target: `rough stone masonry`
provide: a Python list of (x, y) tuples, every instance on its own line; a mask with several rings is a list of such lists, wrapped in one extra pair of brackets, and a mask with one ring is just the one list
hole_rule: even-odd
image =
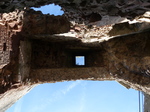
[[(149, 39), (150, 31), (150, 8), (150, 1), (148, 0), (98, 0), (65, 0), (61, 1), (57, 0), (0, 0), (0, 81), (0, 108), (1, 112), (5, 111), (8, 108), (31, 89), (38, 84), (74, 80), (115, 80), (127, 88), (131, 88), (142, 91), (146, 94), (147, 99), (150, 93), (150, 37)], [(63, 16), (56, 16), (47, 14), (45, 15), (39, 11), (35, 11), (30, 7), (38, 7), (49, 4), (54, 3), (61, 6), (64, 11)], [(85, 66), (79, 66), (75, 64), (75, 56), (81, 56), (81, 55), (85, 57)], [(145, 112), (149, 111), (145, 106)]]

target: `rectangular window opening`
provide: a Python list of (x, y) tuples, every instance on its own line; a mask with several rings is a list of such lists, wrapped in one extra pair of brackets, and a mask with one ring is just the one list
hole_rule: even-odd
[(6, 51), (7, 49), (6, 43), (3, 43), (3, 51)]
[(75, 65), (78, 66), (85, 66), (85, 56), (75, 56)]

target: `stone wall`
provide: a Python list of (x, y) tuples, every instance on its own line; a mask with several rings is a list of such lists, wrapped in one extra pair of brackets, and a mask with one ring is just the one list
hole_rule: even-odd
[(4, 112), (9, 108), (17, 101), (23, 96), (28, 93), (31, 89), (35, 87), (37, 85), (31, 85), (33, 86), (29, 85), (23, 85), (17, 88), (14, 88), (9, 91), (6, 92), (2, 95), (0, 95), (0, 108), (1, 112)]
[[(75, 80), (79, 79), (84, 80), (116, 80), (128, 88), (133, 88), (144, 92), (150, 95), (150, 47), (149, 30), (150, 26), (149, 23), (145, 22), (145, 18), (148, 22), (150, 16), (148, 11), (146, 15), (144, 13), (149, 10), (149, 6), (150, 4), (148, 0), (136, 0), (132, 1), (126, 0), (92, 0), (94, 1), (86, 0), (62, 0), (64, 1), (56, 0), (13, 0), (14, 1), (6, 0), (0, 0), (0, 12), (10, 12), (8, 13), (0, 13), (0, 63), (1, 67), (0, 74), (0, 109), (4, 111), (35, 85), (47, 82), (54, 82), (68, 80)], [(29, 8), (32, 7), (39, 7), (50, 3), (54, 3), (61, 6), (66, 13), (62, 16), (44, 15), (39, 11), (35, 11)], [(74, 55), (83, 54), (86, 58), (86, 66), (75, 66)], [(120, 24), (123, 20), (127, 21), (133, 20), (140, 23), (133, 24), (125, 23)], [(18, 92), (18, 96), (13, 96)], [(65, 34), (59, 34), (61, 33), (67, 33)]]
[(150, 95), (146, 94), (144, 94), (144, 98), (145, 96), (144, 101), (144, 112), (149, 112), (150, 110), (150, 105), (149, 107), (150, 103)]
[[(106, 74), (106, 78), (109, 79), (108, 77), (112, 78), (112, 77), (117, 80), (123, 80), (126, 82), (128, 82), (129, 86), (133, 84), (136, 86), (131, 86), (132, 88), (146, 92), (149, 94), (149, 83), (150, 79), (149, 72), (149, 65), (150, 67), (149, 61), (150, 57), (149, 46), (149, 32), (144, 32), (137, 34), (133, 34), (129, 36), (125, 36), (119, 37), (100, 43), (86, 44), (87, 43), (77, 42), (79, 41), (72, 43), (71, 41), (68, 43), (63, 44), (65, 43), (63, 41), (59, 42), (58, 43), (56, 38), (56, 42), (49, 42), (44, 41), (44, 38), (42, 41), (32, 40), (33, 41), (32, 46), (32, 52), (33, 54), (31, 60), (31, 68), (34, 72), (31, 72), (30, 77), (34, 80), (33, 76), (36, 76), (35, 80), (39, 81), (44, 79), (40, 79), (42, 72), (46, 80), (51, 82), (54, 77), (55, 81), (67, 80), (68, 75), (66, 73), (66, 69), (70, 69), (71, 72), (75, 69), (79, 69), (77, 73), (70, 73), (72, 74), (71, 78), (68, 79), (72, 80), (76, 80), (81, 78), (79, 77), (82, 77), (82, 79), (88, 79), (88, 75), (84, 77), (81, 76), (76, 77), (80, 72), (80, 68), (82, 72), (83, 68), (78, 66), (74, 66), (73, 59), (74, 54), (80, 54), (80, 53), (86, 56), (87, 56), (87, 65), (83, 67), (86, 69), (94, 68), (95, 67), (99, 67), (99, 69), (103, 69), (107, 71), (101, 73), (99, 70), (99, 74)], [(51, 74), (51, 70), (54, 74), (60, 74), (59, 75), (55, 75)], [(105, 79), (103, 76), (99, 75), (99, 78), (103, 78)], [(81, 73), (83, 74), (83, 76), (88, 73)], [(49, 75), (47, 72), (48, 70), (50, 73)], [(47, 73), (47, 79), (45, 75), (45, 74)], [(39, 74), (40, 75), (35, 75), (35, 73)], [(89, 78), (91, 78), (92, 74), (91, 77), (89, 74)], [(59, 76), (62, 74), (62, 77)], [(59, 69), (61, 72), (59, 73)], [(52, 70), (55, 69), (57, 70)]]

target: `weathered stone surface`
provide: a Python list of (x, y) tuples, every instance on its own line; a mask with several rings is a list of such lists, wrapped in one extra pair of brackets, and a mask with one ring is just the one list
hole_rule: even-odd
[(145, 96), (144, 101), (144, 112), (149, 112), (150, 108), (149, 106), (150, 104), (150, 95), (146, 94), (144, 94), (144, 98)]
[[(1, 13), (0, 24), (0, 63), (1, 67), (0, 74), (0, 109), (5, 111), (6, 109), (28, 91), (33, 85), (48, 82), (54, 82), (68, 80), (75, 80), (79, 79), (84, 80), (115, 80), (128, 88), (133, 88), (144, 92), (150, 95), (150, 38), (149, 40), (150, 17), (149, 8), (150, 2), (147, 0), (136, 0), (132, 1), (126, 0), (85, 0), (62, 0), (64, 1), (56, 0), (47, 1), (49, 0), (1, 0), (0, 5), (0, 12), (10, 12), (8, 13)], [(66, 13), (62, 16), (44, 15), (40, 12), (33, 11), (30, 7), (39, 7), (50, 3), (54, 3), (61, 6)], [(75, 61), (74, 57), (77, 55), (84, 55), (86, 58), (86, 65), (83, 67), (79, 66), (75, 66)], [(11, 96), (17, 93), (21, 96)], [(7, 97), (10, 97), (9, 101)]]
[(21, 0), (12, 0), (14, 1), (6, 0), (1, 0), (0, 4), (1, 8), (0, 7), (0, 12), (8, 12), (13, 11), (16, 9), (20, 9), (22, 10), (27, 9), (30, 7), (40, 7), (40, 6), (52, 3), (54, 3), (59, 5), (64, 8), (63, 9), (70, 20), (77, 21), (75, 22), (80, 23), (84, 22), (86, 23), (98, 21), (102, 19), (105, 15), (114, 16), (118, 16), (125, 17), (130, 19), (134, 19), (134, 18), (143, 14), (147, 11), (149, 11), (149, 7), (150, 3), (148, 0), (132, 0), (134, 1), (126, 0), (91, 0), (93, 1), (89, 0), (62, 0), (64, 1), (56, 0), (50, 0), (52, 1), (44, 0)]
[[(149, 8), (148, 7), (150, 4), (148, 0), (143, 1), (139, 0), (130, 1), (130, 0), (96, 0), (91, 1), (89, 0), (83, 0), (79, 1), (75, 0), (71, 1), (68, 0), (68, 2), (64, 1), (62, 2), (58, 1), (58, 4), (60, 4), (60, 6), (65, 7), (65, 10), (68, 15), (68, 17), (72, 20), (77, 22), (78, 23), (84, 21), (85, 23), (89, 23), (90, 18), (94, 17), (93, 16), (93, 13), (96, 13), (102, 16), (102, 18), (106, 16), (104, 15), (114, 16), (118, 16), (125, 17), (129, 19), (134, 19), (136, 16), (141, 15), (147, 10), (148, 12)], [(77, 17), (79, 18), (76, 18)]]
[[(1, 14), (1, 19), (0, 23), (2, 24), (1, 27), (1, 51), (0, 49), (1, 55), (1, 61), (0, 59), (1, 66), (1, 81), (0, 85), (1, 90), (0, 93), (2, 93), (10, 89), (15, 83), (19, 83), (23, 81), (25, 77), (27, 77), (29, 74), (30, 59), (28, 58), (27, 57), (31, 51), (27, 49), (29, 49), (28, 44), (30, 44), (30, 41), (29, 43), (25, 41), (24, 43), (24, 39), (25, 40), (31, 36), (35, 34), (50, 34), (66, 32), (70, 29), (70, 22), (64, 17), (59, 16), (57, 17), (46, 15), (45, 16), (40, 12), (35, 13), (35, 11), (31, 11), (33, 10), (27, 12), (16, 10), (16, 11), (8, 13)], [(26, 43), (26, 45), (23, 44)], [(18, 68), (19, 65), (19, 70)]]
[(0, 25), (0, 70), (2, 68), (10, 62), (9, 57), (11, 48), (10, 43), (11, 45), (11, 41), (10, 41), (8, 32), (9, 32), (7, 28), (8, 27), (6, 27), (2, 25)]
[[(95, 43), (94, 46), (91, 44), (81, 43), (77, 41), (73, 43), (69, 42), (68, 44), (63, 44), (63, 40), (62, 42), (52, 42), (54, 43), (48, 42), (48, 43), (43, 40), (42, 42), (40, 41), (33, 41), (33, 48), (32, 52), (36, 53), (32, 56), (32, 65), (33, 73), (32, 71), (30, 75), (33, 81), (34, 79), (35, 78), (31, 76), (34, 76), (38, 77), (36, 79), (41, 82), (39, 77), (45, 77), (45, 79), (49, 80), (50, 81), (54, 79), (57, 81), (66, 80), (68, 76), (67, 77), (67, 73), (65, 77), (66, 69), (68, 73), (72, 71), (76, 68), (73, 63), (73, 58), (74, 54), (76, 54), (80, 53), (86, 56), (87, 56), (86, 63), (87, 63), (87, 69), (91, 69), (89, 68), (88, 67), (101, 67), (98, 69), (103, 69), (107, 71), (101, 73), (100, 70), (98, 74), (106, 74), (107, 78), (106, 79), (112, 78), (112, 77), (116, 80), (120, 81), (127, 82), (127, 85), (135, 89), (143, 91), (147, 93), (149, 93), (149, 84), (150, 80), (149, 73), (149, 60), (150, 55), (148, 51), (149, 47), (149, 37), (148, 39), (149, 32), (143, 32), (145, 33), (134, 34), (127, 36), (118, 37), (101, 43)], [(81, 76), (76, 74), (80, 74), (80, 69), (83, 70), (81, 69), (83, 68), (78, 68), (77, 73), (69, 73), (73, 75), (68, 79), (73, 80), (81, 79), (79, 78), (82, 77), (82, 79), (88, 79), (88, 75), (84, 77)], [(45, 73), (44, 72), (43, 70), (49, 71), (49, 77), (47, 72)], [(63, 74), (62, 79), (60, 75), (58, 74), (62, 73)], [(98, 77), (99, 78), (104, 78), (103, 75)], [(83, 76), (88, 73), (81, 73), (84, 75)], [(56, 72), (51, 73), (51, 71), (55, 71)], [(53, 70), (54, 67), (57, 71)], [(47, 74), (48, 78), (44, 75)], [(41, 59), (37, 58), (41, 56)], [(35, 75), (36, 73), (40, 75)], [(36, 69), (40, 69), (36, 71)], [(43, 74), (44, 76), (42, 76), (42, 72)], [(90, 76), (89, 74), (89, 78), (91, 78)], [(70, 71), (68, 70), (67, 69), (70, 69)], [(55, 75), (52, 74), (54, 73)], [(96, 79), (98, 78), (93, 78)]]
[(33, 86), (29, 85), (25, 85), (19, 86), (17, 88), (17, 84), (16, 87), (15, 87), (9, 91), (5, 92), (4, 94), (0, 94), (0, 100), (1, 98), (0, 103), (0, 110), (1, 112), (5, 112), (6, 110), (6, 109), (10, 108), (13, 104), (23, 96), (29, 92), (32, 88), (36, 86), (37, 85), (31, 85)]
[(24, 21), (23, 19), (24, 24), (23, 29), (22, 29), (26, 36), (27, 35), (31, 35), (46, 34), (56, 34), (68, 32), (70, 29), (70, 23), (65, 16), (60, 16), (48, 15), (44, 15), (40, 12), (37, 12), (33, 10), (28, 10), (30, 11), (25, 12), (24, 17)]

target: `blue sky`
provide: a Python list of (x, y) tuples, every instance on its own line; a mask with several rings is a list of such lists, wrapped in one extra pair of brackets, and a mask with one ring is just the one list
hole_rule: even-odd
[[(131, 89), (127, 89), (118, 83), (114, 81), (86, 81), (79, 80), (75, 81), (61, 82), (46, 84), (42, 84), (36, 87), (23, 97), (10, 108), (5, 112), (138, 112), (139, 105), (138, 102), (138, 91)], [(41, 10), (44, 14), (51, 13), (49, 14), (62, 15), (64, 11), (60, 11), (61, 7), (53, 5), (41, 7), (40, 9), (35, 8), (37, 9), (34, 10)], [(78, 60), (81, 61), (81, 58)]]
[(62, 15), (64, 13), (61, 9), (61, 7), (57, 5), (52, 4), (50, 5), (46, 5), (39, 8), (33, 8), (34, 10), (39, 11), (39, 10), (44, 14), (48, 14), (52, 15), (53, 14), (57, 16), (58, 15)]
[(138, 91), (131, 89), (127, 89), (122, 86), (116, 82), (114, 81), (88, 81), (76, 80), (78, 81), (60, 82), (48, 84), (42, 84), (38, 86), (31, 90), (28, 94), (23, 97), (9, 109), (5, 112), (138, 112)]
[(75, 64), (78, 65), (85, 65), (85, 56), (76, 56), (75, 59)]

